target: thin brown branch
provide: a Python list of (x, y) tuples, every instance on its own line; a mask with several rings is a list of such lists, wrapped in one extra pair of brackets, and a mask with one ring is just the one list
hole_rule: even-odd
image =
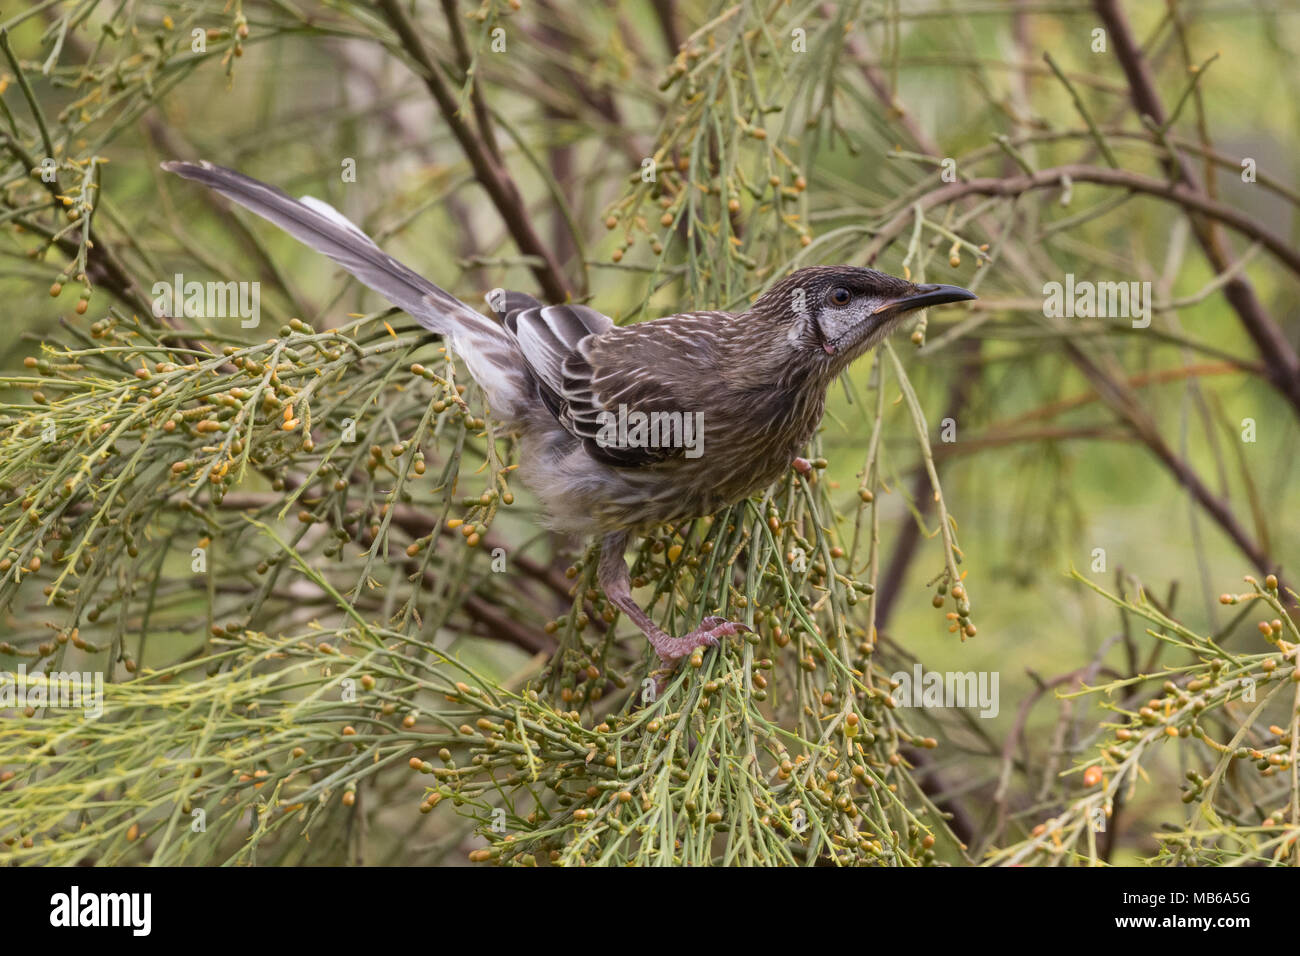
[(405, 53), (415, 63), (422, 79), (470, 163), (476, 178), (488, 194), (520, 251), (536, 260), (529, 265), (544, 294), (554, 302), (563, 302), (571, 297), (570, 289), (550, 248), (540, 238), (533, 225), (520, 191), (507, 169), (496, 160), (481, 131), (476, 132), (459, 112), (457, 99), (442, 77), (440, 68), (432, 58), (399, 0), (378, 0), (378, 5), (395, 32)]
[(652, 0), (652, 6), (663, 36), (666, 48), (670, 54), (675, 54), (680, 50), (683, 40), (677, 21), (676, 0)]
[[(1260, 302), (1252, 285), (1238, 274), (1224, 286), (1224, 294), (1268, 366), (1270, 380), (1300, 411), (1300, 357)], [(1134, 107), (1159, 127), (1167, 126), (1167, 117), (1147, 61), (1136, 41), (1117, 0), (1094, 0), (1097, 12), (1112, 38), (1116, 55), (1128, 81)], [(1253, 222), (1249, 217), (1215, 201), (1206, 192), (1186, 158), (1177, 153), (1170, 153), (1164, 161), (1165, 170), (1185, 197), (1196, 197), (1200, 203), (1184, 201), (1183, 205), (1244, 233), (1239, 224)], [(1191, 220), (1195, 236), (1215, 272), (1224, 273), (1232, 267), (1232, 258), (1215, 223), (1193, 216)], [(1289, 247), (1289, 256), (1279, 256), (1295, 273), (1300, 274), (1300, 252)], [(1235, 216), (1231, 220), (1220, 214), (1225, 209)]]
[[(1014, 197), (1036, 190), (1058, 188), (1067, 180), (1075, 183), (1084, 182), (1121, 188), (1162, 199), (1221, 222), (1246, 237), (1258, 242), (1294, 273), (1300, 277), (1300, 251), (1287, 240), (1266, 229), (1246, 213), (1225, 204), (1217, 202), (1182, 184), (1171, 183), (1124, 169), (1070, 164), (1040, 170), (1032, 174), (1000, 178), (986, 177), (950, 183), (924, 194), (900, 210), (878, 229), (866, 252), (866, 263), (871, 264), (901, 234), (914, 224), (916, 205), (925, 210), (974, 195)], [(1300, 404), (1300, 384), (1294, 393)]]
[(1226, 501), (1212, 492), (1187, 462), (1178, 456), (1165, 441), (1157, 426), (1123, 383), (1105, 371), (1075, 343), (1065, 340), (1066, 353), (1094, 386), (1100, 396), (1122, 420), (1128, 424), (1139, 438), (1213, 519), (1258, 570), (1265, 573), (1277, 573), (1278, 564), (1261, 543), (1255, 540), (1240, 523)]
[(489, 112), (477, 76), (471, 75), (473, 60), (460, 18), (456, 0), (441, 0), (441, 5), (446, 19), (460, 69), (470, 87), (471, 100), (474, 110), (476, 124), (486, 146), (497, 163), (502, 163), (503, 159), (491, 121)]

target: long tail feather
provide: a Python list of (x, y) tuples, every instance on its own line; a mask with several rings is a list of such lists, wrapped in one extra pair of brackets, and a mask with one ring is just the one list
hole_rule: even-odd
[(447, 337), (453, 349), (462, 356), (475, 379), (486, 389), (495, 412), (509, 418), (517, 411), (526, 386), (519, 356), (511, 338), (500, 326), (381, 250), (363, 231), (330, 205), (309, 196), (297, 201), (275, 187), (227, 168), (204, 162), (163, 162), (162, 169), (205, 185), (273, 223), (309, 247), (323, 253), (365, 285), (414, 317), (422, 326)]

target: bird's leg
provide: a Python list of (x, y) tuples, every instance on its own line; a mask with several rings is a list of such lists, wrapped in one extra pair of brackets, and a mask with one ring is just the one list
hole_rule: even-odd
[(813, 466), (809, 460), (801, 457), (795, 457), (792, 462), (793, 468), (800, 474), (806, 476), (812, 472)]
[(706, 617), (698, 628), (681, 637), (673, 637), (658, 627), (632, 597), (630, 575), (623, 555), (628, 536), (626, 532), (612, 532), (602, 538), (598, 577), (600, 586), (607, 599), (628, 616), (644, 634), (664, 664), (671, 665), (688, 656), (696, 647), (716, 645), (721, 638), (751, 630), (746, 625), (715, 617)]

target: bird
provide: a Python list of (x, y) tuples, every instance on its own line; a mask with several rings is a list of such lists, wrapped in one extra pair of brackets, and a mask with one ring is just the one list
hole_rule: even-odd
[(484, 391), (492, 415), (520, 436), (520, 477), (538, 499), (543, 522), (550, 530), (599, 540), (598, 583), (607, 600), (641, 629), (667, 673), (693, 652), (750, 629), (742, 623), (708, 615), (686, 635), (667, 634), (634, 599), (625, 552), (632, 537), (665, 523), (710, 515), (770, 486), (792, 467), (806, 472), (810, 464), (800, 456), (822, 419), (828, 388), (838, 375), (920, 309), (977, 298), (970, 290), (947, 284), (918, 284), (874, 269), (843, 265), (801, 267), (773, 283), (745, 311), (691, 311), (622, 326), (593, 307), (576, 303), (545, 304), (524, 292), (494, 290), (486, 295), (491, 317), (470, 306), (382, 251), (362, 230), (329, 204), (308, 195), (296, 200), (276, 187), (213, 163), (168, 161), (162, 169), (208, 187), (262, 217), (326, 257), (445, 341)]

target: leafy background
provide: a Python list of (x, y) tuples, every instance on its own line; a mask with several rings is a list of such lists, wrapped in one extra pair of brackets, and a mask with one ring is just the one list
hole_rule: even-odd
[[(107, 714), (97, 721), (60, 708), (8, 709), (0, 726), (0, 840), (12, 862), (463, 863), (1232, 864), (1297, 862), (1295, 602), (1287, 590), (1297, 528), (1296, 122), (1298, 7), (1291, 3), (460, 3), (45, 3), (4, 22), (0, 279), (14, 333), (0, 347), (4, 397), (0, 492), (0, 668), (105, 673)], [(720, 516), (649, 535), (635, 560), (638, 596), (675, 630), (713, 611), (742, 617), (758, 632), (684, 668), (653, 702), (640, 693), (651, 663), (638, 634), (603, 607), (586, 544), (544, 534), (511, 467), (518, 460), (463, 370), (415, 327), (312, 252), (157, 167), (160, 159), (201, 157), (336, 204), (397, 256), (472, 303), (497, 286), (587, 301), (624, 323), (704, 305), (736, 309), (797, 264), (847, 262), (975, 288), (980, 302), (929, 316), (844, 377), (811, 454), (822, 466)], [(1097, 281), (1151, 281), (1158, 304), (1151, 327), (1043, 316), (1043, 284), (1072, 274)], [(151, 288), (180, 271), (187, 279), (261, 282), (263, 324), (152, 315)], [(917, 660), (928, 670), (998, 673), (1000, 713), (895, 707), (890, 678)], [(46, 155), (57, 160), (57, 184), (32, 174)]]

